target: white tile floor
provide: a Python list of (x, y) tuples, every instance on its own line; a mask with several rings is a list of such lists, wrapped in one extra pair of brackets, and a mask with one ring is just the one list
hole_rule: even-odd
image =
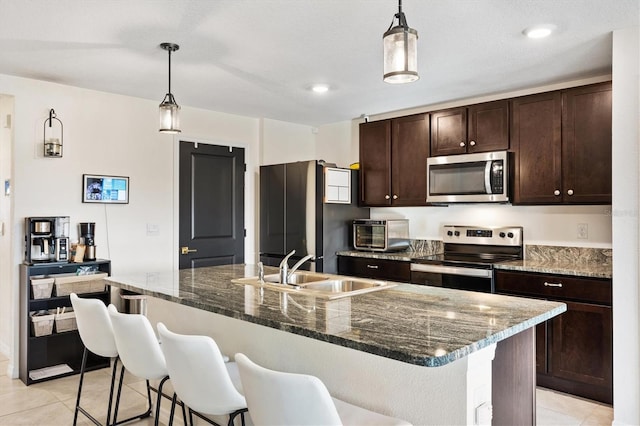
[[(27, 387), (18, 379), (9, 379), (6, 374), (8, 363), (7, 358), (0, 354), (0, 426), (34, 425), (53, 426), (72, 424), (79, 375), (77, 375), (32, 385)], [(556, 392), (538, 388), (537, 395), (537, 425), (542, 426), (571, 425), (611, 425), (614, 412), (610, 406)], [(105, 413), (96, 417), (104, 422), (106, 417), (106, 397), (110, 381), (110, 368), (87, 373), (83, 395), (83, 405), (92, 413)], [(145, 382), (127, 374), (123, 391), (120, 419), (146, 410)], [(161, 407), (160, 423), (164, 425), (168, 422), (170, 404), (169, 400), (163, 400)], [(137, 425), (153, 425), (153, 418), (130, 423)], [(78, 424), (85, 425), (93, 424), (80, 414)], [(178, 411), (174, 425), (183, 425)]]

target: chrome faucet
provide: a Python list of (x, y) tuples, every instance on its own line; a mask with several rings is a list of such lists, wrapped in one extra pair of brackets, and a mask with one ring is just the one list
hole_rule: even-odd
[(296, 264), (289, 269), (288, 264), (288, 260), (294, 253), (295, 255), (295, 250), (292, 250), (281, 262), (279, 266), (279, 273), (280, 283), (285, 284), (289, 284), (290, 278), (293, 273), (304, 263), (308, 260), (313, 259), (315, 255), (308, 255), (299, 260)]

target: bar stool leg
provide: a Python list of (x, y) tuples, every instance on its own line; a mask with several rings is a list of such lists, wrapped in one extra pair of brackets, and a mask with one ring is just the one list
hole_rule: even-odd
[(73, 426), (77, 426), (77, 421), (80, 405), (81, 392), (82, 390), (84, 375), (85, 368), (87, 356), (87, 350), (85, 346), (83, 353), (83, 356), (81, 365), (80, 376), (78, 391), (75, 409), (74, 412)]

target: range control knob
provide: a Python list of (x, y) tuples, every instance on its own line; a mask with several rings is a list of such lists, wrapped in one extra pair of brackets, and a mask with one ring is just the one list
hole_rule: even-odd
[(507, 236), (509, 237), (507, 238), (513, 238), (514, 236), (515, 235), (511, 232), (508, 232)]
[(503, 238), (507, 235), (503, 232), (500, 232), (499, 235), (500, 238)]
[(447, 235), (450, 236), (454, 235), (453, 234), (453, 232), (449, 230), (448, 232), (447, 230)]
[(460, 232), (459, 231), (455, 231), (454, 234), (456, 237), (460, 236)]

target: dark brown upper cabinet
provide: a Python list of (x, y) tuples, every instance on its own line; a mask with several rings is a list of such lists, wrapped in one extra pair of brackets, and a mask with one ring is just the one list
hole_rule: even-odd
[(426, 206), (426, 161), (429, 154), (429, 130), (428, 113), (360, 124), (359, 142), (360, 174), (360, 204), (366, 206)]
[(509, 100), (504, 100), (497, 101), (438, 111), (431, 113), (431, 156), (435, 156), (504, 150), (509, 149)]
[(611, 204), (611, 82), (592, 85), (516, 98), (511, 101), (511, 148), (515, 152), (514, 177), (513, 185), (514, 191), (513, 204)]

